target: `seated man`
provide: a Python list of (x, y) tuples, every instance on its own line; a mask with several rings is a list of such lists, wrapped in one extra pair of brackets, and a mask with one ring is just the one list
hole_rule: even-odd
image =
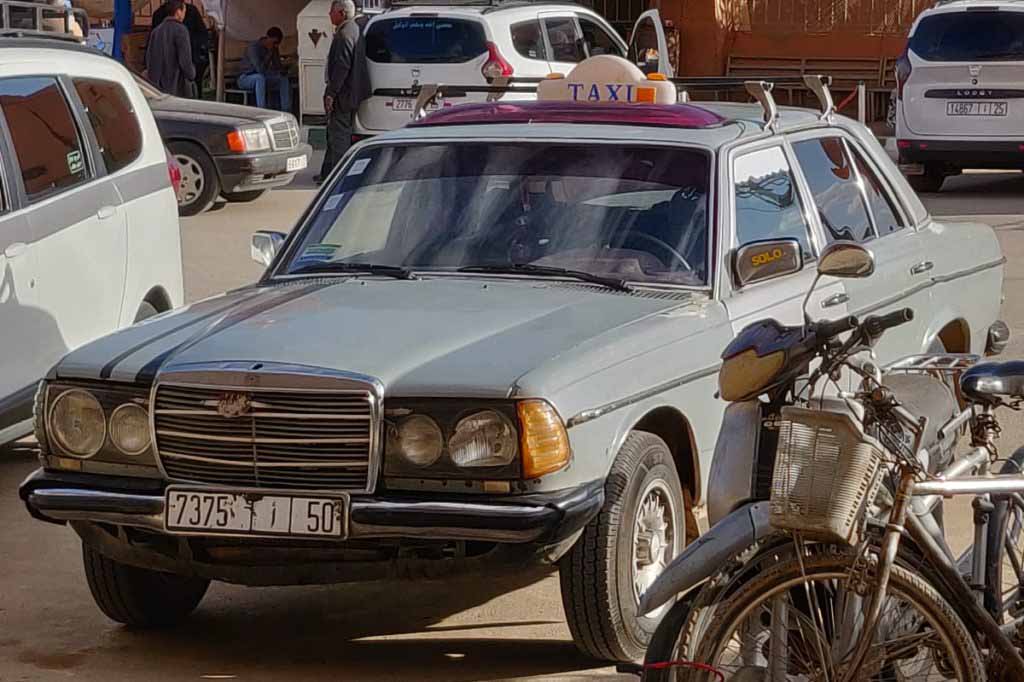
[(284, 34), (279, 27), (271, 27), (265, 36), (250, 44), (242, 60), (242, 69), (238, 79), (239, 89), (254, 91), (256, 99), (256, 105), (261, 108), (268, 108), (267, 96), (268, 86), (272, 89), (276, 89), (279, 95), (279, 109), (288, 113), (291, 109), (291, 87), (288, 75), (282, 64), (279, 49)]

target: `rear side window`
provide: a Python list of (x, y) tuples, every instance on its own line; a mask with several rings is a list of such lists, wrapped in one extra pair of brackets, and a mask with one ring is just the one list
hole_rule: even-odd
[(1024, 61), (1024, 13), (1013, 11), (994, 11), (973, 11), (933, 14), (922, 19), (909, 42), (909, 49), (924, 60), (945, 62), (954, 61)]
[(857, 150), (852, 149), (858, 172), (862, 178), (864, 191), (874, 220), (876, 230), (880, 236), (885, 236), (901, 229), (904, 225), (895, 207), (895, 203), (886, 187)]
[(790, 166), (780, 147), (772, 147), (743, 155), (736, 160), (734, 170), (735, 217), (738, 246), (762, 240), (791, 238), (798, 239), (806, 259), (813, 259), (809, 230), (797, 193)]
[(829, 241), (841, 240), (866, 241), (875, 236), (860, 187), (859, 177), (843, 140), (837, 137), (825, 137), (798, 142), (793, 145), (799, 163), (809, 185), (822, 223)]
[(546, 61), (548, 59), (541, 26), (539, 20), (533, 20), (511, 25), (512, 42), (518, 54), (529, 59), (542, 60)]
[(88, 118), (93, 128), (108, 172), (113, 173), (126, 167), (140, 156), (142, 149), (142, 133), (133, 108), (127, 94), (119, 84), (110, 81), (87, 79), (74, 79), (74, 86), (87, 111)]
[(606, 30), (597, 23), (591, 19), (580, 15), (578, 18), (582, 33), (590, 56), (601, 55), (609, 55), (624, 56), (623, 52), (618, 44)]
[(486, 38), (482, 25), (475, 21), (435, 17), (405, 17), (379, 21), (372, 24), (366, 33), (366, 52), (369, 59), (378, 63), (461, 63), (469, 61), (487, 52)]
[(545, 25), (551, 50), (550, 60), (556, 62), (576, 63), (581, 61), (585, 58), (582, 43), (577, 34), (576, 22), (573, 17), (555, 17), (543, 19)]
[(30, 200), (36, 200), (84, 182), (90, 178), (85, 149), (69, 105), (56, 79), (50, 76), (0, 79), (0, 105), (8, 125), (26, 192)]

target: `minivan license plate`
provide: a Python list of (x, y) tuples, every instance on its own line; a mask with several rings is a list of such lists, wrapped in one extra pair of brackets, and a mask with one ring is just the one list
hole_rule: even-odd
[[(416, 100), (411, 98), (395, 98), (392, 105), (394, 111), (405, 111), (412, 112), (414, 108)], [(426, 110), (429, 111), (435, 111), (441, 107), (440, 98), (436, 98), (434, 102), (427, 105)]]
[(980, 116), (1003, 117), (1007, 116), (1008, 112), (1008, 103), (1001, 101), (952, 101), (947, 103), (947, 116)]
[(346, 524), (346, 498), (306, 495), (223, 492), (172, 487), (167, 490), (165, 500), (165, 527), (167, 531), (187, 534), (325, 537), (344, 537)]

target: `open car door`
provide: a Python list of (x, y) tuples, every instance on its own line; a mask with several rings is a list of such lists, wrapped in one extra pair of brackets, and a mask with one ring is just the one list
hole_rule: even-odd
[(628, 59), (639, 67), (646, 74), (657, 72), (671, 78), (675, 75), (669, 59), (667, 41), (658, 9), (651, 9), (641, 14), (634, 26), (629, 46)]

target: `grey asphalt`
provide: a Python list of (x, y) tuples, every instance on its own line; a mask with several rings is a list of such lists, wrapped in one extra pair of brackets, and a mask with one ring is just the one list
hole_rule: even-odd
[[(260, 589), (215, 584), (193, 620), (185, 627), (170, 633), (135, 632), (110, 622), (94, 607), (82, 574), (79, 543), (71, 530), (30, 520), (15, 493), (17, 485), (36, 465), (29, 447), (0, 453), (0, 681), (68, 680), (444, 680), (629, 680), (576, 654), (564, 622), (555, 574), (496, 580), (483, 576), (452, 581)], [(192, 301), (245, 283), (257, 277), (262, 269), (249, 261), (248, 234), (257, 229), (289, 230), (314, 194), (309, 171), (293, 186), (267, 195), (248, 205), (219, 205), (211, 212), (182, 222), (187, 297)], [(969, 174), (950, 181), (945, 192), (925, 200), (934, 214), (983, 221), (995, 226), (1008, 260), (1004, 314), (1015, 335), (1007, 354), (1024, 358), (1024, 262), (1024, 173)], [(948, 516), (955, 545), (969, 541), (969, 509), (961, 504)], [(1008, 452), (1024, 440), (1024, 420), (1007, 415), (1002, 442)]]

